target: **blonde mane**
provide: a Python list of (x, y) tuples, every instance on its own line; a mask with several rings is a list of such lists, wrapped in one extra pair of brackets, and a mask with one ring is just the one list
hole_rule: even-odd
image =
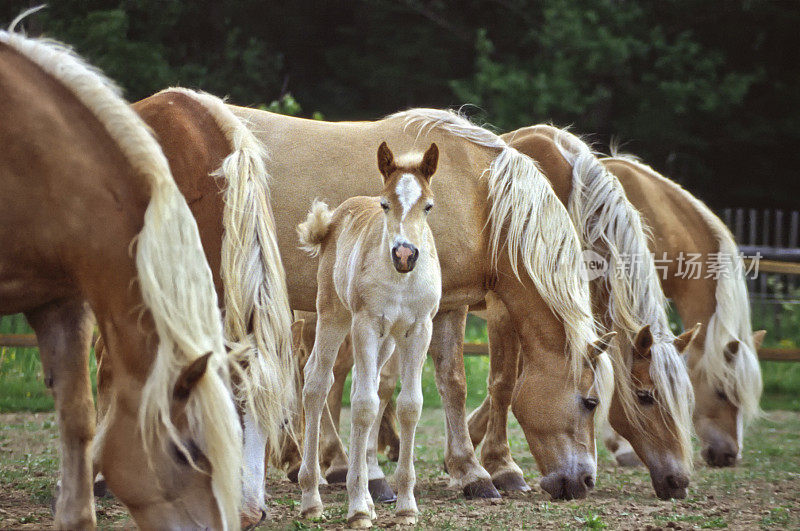
[[(564, 326), (567, 339), (567, 353), (575, 377), (580, 374), (587, 360), (589, 344), (597, 339), (591, 308), (588, 284), (581, 273), (584, 268), (578, 236), (567, 212), (534, 161), (510, 146), (497, 135), (472, 123), (455, 112), (431, 109), (413, 109), (392, 115), (387, 118), (402, 120), (406, 127), (417, 127), (420, 134), (436, 129), (498, 152), (489, 167), (484, 172), (488, 179), (490, 208), (489, 217), (491, 261), (495, 268), (501, 249), (505, 246), (514, 274), (520, 279), (518, 263), (522, 262), (525, 272), (549, 307)], [(613, 377), (607, 357), (604, 353), (595, 369), (595, 383), (601, 396), (601, 404), (610, 404)], [(505, 240), (500, 242), (505, 231)]]
[[(673, 344), (675, 338), (669, 327), (666, 309), (666, 300), (656, 274), (654, 262), (648, 246), (648, 231), (639, 213), (628, 200), (618, 179), (606, 170), (590, 147), (576, 136), (564, 130), (549, 126), (536, 126), (552, 136), (562, 155), (573, 168), (572, 189), (569, 199), (568, 210), (581, 238), (584, 248), (593, 250), (606, 259), (608, 267), (603, 284), (609, 298), (607, 311), (609, 319), (618, 333), (624, 334), (632, 345), (637, 334), (647, 324), (655, 340), (651, 348), (650, 375), (656, 389), (658, 399), (672, 421), (685, 465), (691, 467), (692, 446), (691, 441), (694, 394), (685, 363)], [(617, 378), (617, 390), (627, 417), (635, 425), (640, 424), (640, 403), (625, 379)], [(618, 340), (610, 349), (616, 371), (628, 371)], [(638, 426), (640, 432), (648, 434), (642, 426)]]
[(212, 352), (205, 377), (200, 380), (186, 404), (186, 415), (192, 437), (210, 461), (212, 470), (211, 483), (223, 524), (230, 527), (238, 526), (241, 489), (241, 430), (231, 397), (227, 359), (223, 345), (222, 324), (210, 269), (206, 262), (195, 222), (171, 175), (166, 159), (157, 143), (141, 120), (122, 99), (115, 85), (62, 44), (44, 39), (29, 39), (12, 31), (25, 12), (13, 22), (8, 33), (0, 30), (0, 40), (30, 60), (68, 89), (100, 122), (136, 171), (145, 177), (151, 188), (151, 199), (144, 215), (144, 227), (135, 242), (135, 256), (139, 285), (145, 305), (154, 321), (158, 337), (158, 348), (149, 376), (143, 388), (139, 416), (139, 424), (148, 458), (155, 447), (174, 443), (191, 462), (190, 452), (171, 420), (172, 393), (176, 379), (183, 368), (207, 352)]
[(251, 412), (265, 436), (269, 448), (274, 452), (280, 451), (280, 432), (286, 418), (290, 418), (296, 406), (293, 394), (285, 392), (286, 383), (295, 380), (297, 371), (291, 348), (291, 326), (292, 320), (284, 271), (276, 237), (276, 230), (269, 197), (269, 177), (264, 162), (267, 158), (264, 148), (245, 125), (227, 108), (222, 100), (209, 94), (173, 87), (163, 91), (183, 94), (197, 100), (214, 119), (230, 144), (232, 151), (215, 174), (226, 181), (223, 221), (224, 232), (221, 255), (221, 276), (223, 281), (225, 302), (224, 322), (225, 338), (231, 360), (235, 360), (234, 370), (242, 372), (236, 379), (236, 396)]
[[(697, 368), (712, 387), (724, 391), (730, 401), (740, 408), (745, 419), (749, 420), (761, 414), (759, 403), (763, 387), (756, 349), (753, 340), (750, 307), (745, 279), (743, 262), (732, 234), (721, 220), (702, 202), (678, 184), (660, 174), (649, 166), (642, 163), (634, 156), (622, 155), (612, 151), (612, 157), (626, 161), (670, 186), (690, 202), (705, 221), (719, 244), (719, 253), (715, 257), (717, 269), (720, 273), (715, 289), (716, 309), (706, 327), (704, 353), (698, 363)], [(725, 346), (735, 340), (741, 343), (733, 365), (728, 363), (724, 354)]]

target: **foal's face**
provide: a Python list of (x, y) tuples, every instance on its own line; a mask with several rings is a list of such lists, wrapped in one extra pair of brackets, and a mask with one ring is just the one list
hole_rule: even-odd
[(425, 230), (427, 226), (427, 216), (434, 204), (429, 184), (438, 163), (438, 147), (433, 143), (419, 162), (411, 163), (396, 160), (385, 142), (378, 148), (378, 167), (383, 176), (385, 187), (379, 200), (384, 213), (384, 224), (389, 244), (388, 252), (396, 270), (401, 273), (407, 273), (413, 270), (420, 253), (425, 252), (424, 245), (426, 245)]

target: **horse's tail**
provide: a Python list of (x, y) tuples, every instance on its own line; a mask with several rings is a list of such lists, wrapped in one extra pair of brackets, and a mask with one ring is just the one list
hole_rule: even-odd
[(179, 88), (166, 89), (184, 94), (199, 102), (213, 118), (233, 149), (216, 174), (226, 180), (221, 267), (225, 301), (225, 339), (233, 365), (236, 396), (257, 422), (270, 449), (279, 450), (280, 430), (296, 405), (292, 394), (284, 391), (295, 380), (296, 368), (291, 351), (291, 332), (292, 314), (289, 306), (285, 275), (277, 242), (275, 224), (269, 197), (269, 178), (264, 162), (267, 157), (263, 147), (244, 123), (231, 112), (219, 98), (207, 94)]
[(321, 201), (315, 200), (305, 221), (298, 225), (297, 230), (300, 241), (300, 247), (313, 257), (317, 256), (321, 249), (322, 244), (328, 234), (332, 220), (332, 213), (327, 204)]
[(13, 28), (24, 14), (12, 23), (10, 32), (0, 32), (0, 41), (16, 49), (65, 86), (95, 115), (135, 170), (145, 178), (150, 187), (150, 201), (145, 211), (143, 227), (135, 241), (135, 262), (143, 301), (153, 320), (158, 338), (157, 352), (142, 391), (139, 420), (145, 451), (149, 456), (154, 448), (172, 443), (191, 461), (191, 453), (172, 421), (173, 389), (182, 369), (210, 351), (205, 376), (199, 380), (186, 402), (185, 411), (190, 436), (205, 454), (211, 465), (211, 483), (223, 526), (238, 527), (241, 490), (241, 429), (231, 396), (227, 358), (223, 344), (222, 323), (210, 269), (206, 261), (195, 221), (171, 174), (166, 158), (148, 129), (122, 98), (113, 83), (61, 44), (46, 40), (32, 39), (13, 33)]

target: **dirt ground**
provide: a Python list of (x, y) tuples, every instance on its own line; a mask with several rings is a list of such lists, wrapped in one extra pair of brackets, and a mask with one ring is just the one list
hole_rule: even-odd
[[(416, 445), (417, 499), (420, 509), (419, 529), (513, 529), (526, 528), (549, 529), (700, 529), (717, 528), (740, 529), (800, 529), (800, 413), (773, 412), (748, 429), (743, 462), (734, 469), (709, 469), (698, 460), (688, 499), (676, 501), (661, 501), (655, 498), (646, 470), (617, 468), (602, 449), (597, 486), (585, 501), (554, 502), (537, 486), (538, 474), (518, 426), (511, 427), (512, 450), (534, 491), (526, 494), (511, 494), (498, 501), (465, 500), (460, 492), (450, 489), (441, 465), (444, 445), (442, 410), (429, 408), (423, 412)], [(52, 526), (52, 490), (57, 478), (57, 430), (52, 413), (42, 414), (1, 414), (0, 422), (0, 529), (37, 529)], [(322, 486), (322, 496), (326, 507), (324, 519), (313, 522), (299, 519), (299, 488), (271, 471), (267, 488), (270, 514), (260, 529), (340, 529), (345, 523), (347, 504), (345, 486)], [(103, 528), (121, 528), (133, 525), (123, 507), (112, 499), (98, 501), (98, 523)], [(391, 505), (377, 507), (379, 528), (393, 527)], [(384, 463), (387, 476), (394, 471), (394, 463)]]

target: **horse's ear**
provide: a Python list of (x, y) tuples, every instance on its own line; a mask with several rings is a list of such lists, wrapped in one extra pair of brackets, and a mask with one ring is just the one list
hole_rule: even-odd
[(752, 337), (756, 351), (761, 347), (765, 338), (767, 331), (765, 330), (759, 330), (754, 332)]
[(386, 181), (396, 168), (394, 161), (394, 157), (386, 142), (385, 141), (380, 144), (377, 154), (378, 164), (379, 170)]
[(439, 154), (439, 150), (436, 143), (432, 143), (424, 155), (420, 167), (420, 171), (426, 180), (430, 181), (430, 179), (437, 169)]
[(725, 359), (728, 364), (733, 364), (739, 351), (740, 346), (740, 342), (737, 340), (733, 340), (725, 345), (723, 352)]
[(292, 342), (292, 348), (295, 350), (299, 350), (302, 345), (303, 332), (305, 323), (305, 319), (300, 319), (293, 322), (291, 326)]
[(589, 349), (589, 357), (593, 364), (598, 356), (607, 351), (617, 333), (613, 331), (605, 334), (590, 344)]
[(701, 323), (697, 323), (695, 326), (676, 337), (673, 343), (679, 353), (685, 352), (688, 347), (699, 335)]
[(191, 392), (207, 370), (208, 361), (213, 352), (208, 352), (192, 362), (182, 370), (176, 381), (173, 392), (173, 398), (178, 401), (187, 400)]
[(651, 348), (654, 342), (653, 336), (649, 325), (645, 325), (637, 334), (633, 345), (634, 357), (649, 361), (651, 357)]

